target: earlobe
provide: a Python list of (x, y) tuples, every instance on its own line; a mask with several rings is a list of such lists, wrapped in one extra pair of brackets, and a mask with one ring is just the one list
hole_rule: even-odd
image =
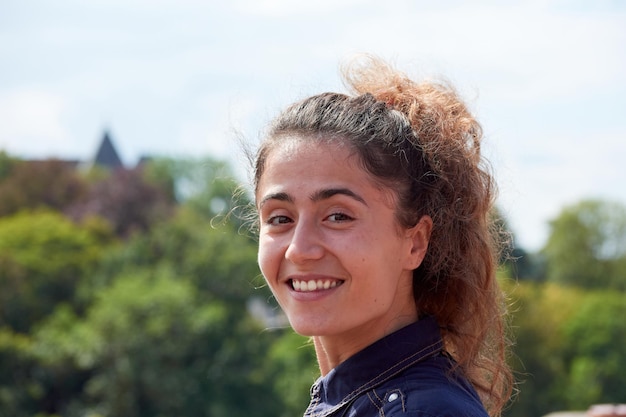
[(408, 268), (412, 270), (417, 269), (421, 264), (427, 251), (433, 224), (430, 216), (424, 215), (415, 226), (407, 230), (407, 236), (410, 240), (410, 252), (407, 260), (408, 262)]

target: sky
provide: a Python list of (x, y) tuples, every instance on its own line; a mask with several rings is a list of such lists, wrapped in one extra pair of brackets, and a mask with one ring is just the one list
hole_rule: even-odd
[(549, 222), (568, 206), (592, 197), (626, 203), (626, 2), (618, 0), (473, 1), (367, 0), (230, 0), (0, 0), (0, 149), (20, 158), (90, 159), (107, 129), (124, 163), (133, 166), (142, 155), (181, 157), (211, 156), (229, 160), (244, 182), (246, 167), (238, 137), (255, 144), (272, 117), (293, 101), (325, 91), (344, 92), (338, 67), (360, 53), (376, 54), (415, 78), (443, 77), (454, 84), (482, 124), (485, 135), (484, 149), (499, 182), (498, 204), (522, 248), (533, 252), (542, 248), (549, 233)]

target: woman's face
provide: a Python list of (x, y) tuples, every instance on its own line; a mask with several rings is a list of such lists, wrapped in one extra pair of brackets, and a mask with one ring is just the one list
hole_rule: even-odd
[(258, 184), (256, 199), (260, 217), (259, 264), (264, 276), (295, 331), (303, 335), (345, 338), (364, 347), (383, 336), (418, 319), (412, 289), (412, 271), (421, 263), (427, 247), (430, 224), (428, 217), (412, 229), (401, 229), (396, 220), (394, 192), (375, 185), (370, 175), (359, 166), (357, 158), (345, 147), (312, 142), (293, 137), (284, 140), (271, 151)]

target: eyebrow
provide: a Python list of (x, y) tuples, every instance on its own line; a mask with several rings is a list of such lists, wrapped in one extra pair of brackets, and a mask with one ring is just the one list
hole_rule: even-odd
[(279, 192), (277, 193), (272, 193), (265, 196), (259, 203), (259, 208), (263, 207), (264, 204), (271, 200), (285, 201), (288, 202), (293, 203), (294, 201), (292, 197), (288, 194), (284, 192)]
[(310, 196), (312, 201), (318, 201), (327, 199), (331, 198), (336, 195), (344, 195), (349, 197), (367, 206), (369, 205), (366, 202), (362, 197), (351, 190), (346, 188), (331, 188), (329, 189), (324, 189), (317, 191)]
[[(323, 200), (329, 199), (336, 195), (344, 195), (353, 199), (367, 206), (369, 205), (366, 202), (361, 196), (349, 189), (345, 188), (330, 188), (328, 189), (322, 189), (315, 192), (310, 196), (310, 199), (315, 202)], [(266, 195), (259, 203), (259, 208), (263, 206), (267, 201), (272, 200), (284, 201), (286, 202), (293, 203), (294, 199), (288, 194), (284, 192), (279, 192)]]

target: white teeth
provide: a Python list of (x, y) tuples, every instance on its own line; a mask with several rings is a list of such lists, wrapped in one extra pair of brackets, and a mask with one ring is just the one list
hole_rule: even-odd
[(323, 279), (316, 280), (304, 281), (293, 279), (292, 282), (293, 288), (295, 291), (306, 292), (310, 292), (318, 290), (334, 288), (338, 285), (338, 281), (334, 280), (321, 280)]

